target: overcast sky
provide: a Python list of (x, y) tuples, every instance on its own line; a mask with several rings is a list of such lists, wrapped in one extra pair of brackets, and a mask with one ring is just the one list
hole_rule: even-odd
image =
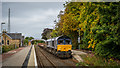
[(55, 25), (53, 21), (56, 19), (57, 19), (57, 15), (59, 14), (60, 10), (64, 10), (64, 6), (62, 5), (66, 2), (2, 2), (2, 22), (5, 22), (6, 24), (7, 25), (3, 25), (4, 29), (6, 28), (7, 30), (8, 26), (7, 28), (8, 24), (8, 8), (12, 9), (11, 10), (11, 32), (20, 32), (24, 34), (22, 35), (28, 36), (32, 36), (37, 39), (39, 38), (39, 39), (41, 38), (41, 34), (44, 28), (53, 28), (54, 24)]

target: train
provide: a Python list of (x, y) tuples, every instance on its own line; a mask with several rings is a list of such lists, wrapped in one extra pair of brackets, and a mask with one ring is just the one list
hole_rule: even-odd
[(71, 48), (72, 50), (72, 42), (71, 38), (65, 35), (61, 36), (53, 38), (46, 40), (46, 45), (43, 46), (43, 45), (40, 46), (45, 48), (44, 49), (58, 57), (63, 58), (67, 58), (72, 57), (71, 52), (72, 54)]

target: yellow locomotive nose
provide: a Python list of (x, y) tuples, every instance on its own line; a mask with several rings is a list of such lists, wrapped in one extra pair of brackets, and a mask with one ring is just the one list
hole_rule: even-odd
[(57, 45), (57, 51), (67, 51), (71, 50), (72, 46), (73, 45)]
[(66, 48), (64, 48), (63, 51), (66, 51)]

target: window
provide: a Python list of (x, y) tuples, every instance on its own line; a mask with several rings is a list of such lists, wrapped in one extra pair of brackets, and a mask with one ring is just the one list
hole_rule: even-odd
[(58, 40), (58, 44), (63, 44), (63, 40)]
[(52, 46), (54, 46), (54, 41), (52, 41)]
[(2, 40), (2, 44), (4, 44), (4, 40)]
[(48, 46), (48, 41), (47, 44)]
[(71, 44), (70, 40), (65, 40), (65, 44)]
[(9, 45), (9, 40), (7, 40), (7, 44)]
[(50, 41), (49, 40), (48, 45), (50, 45)]

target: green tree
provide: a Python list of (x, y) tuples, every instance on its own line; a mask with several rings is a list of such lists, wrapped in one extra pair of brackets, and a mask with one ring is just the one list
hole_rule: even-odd
[(41, 43), (45, 43), (45, 41), (41, 40), (32, 40), (31, 42), (32, 44)]
[(26, 37), (24, 40), (24, 45), (28, 44), (26, 45), (28, 45), (29, 40), (35, 39), (32, 37)]
[(24, 45), (26, 45), (27, 44), (28, 46), (28, 39), (24, 39)]
[(120, 37), (120, 19), (119, 20), (120, 15), (119, 10), (120, 12), (120, 6), (119, 4), (120, 2), (72, 2), (64, 4), (65, 8), (65, 10), (61, 13), (60, 11), (60, 14), (58, 16), (60, 19), (58, 23), (56, 23), (56, 29), (51, 33), (54, 37), (56, 32), (59, 35), (66, 35), (70, 37), (71, 37), (72, 41), (74, 47), (77, 48), (78, 44), (77, 42), (78, 34), (79, 30), (77, 29), (80, 28), (81, 44), (82, 48), (85, 49), (89, 49), (95, 51), (95, 53), (101, 56), (107, 57), (111, 57), (118, 58), (120, 59), (120, 53), (118, 48), (120, 48), (120, 41), (119, 43)]
[(29, 37), (29, 40), (35, 39), (33, 37)]

